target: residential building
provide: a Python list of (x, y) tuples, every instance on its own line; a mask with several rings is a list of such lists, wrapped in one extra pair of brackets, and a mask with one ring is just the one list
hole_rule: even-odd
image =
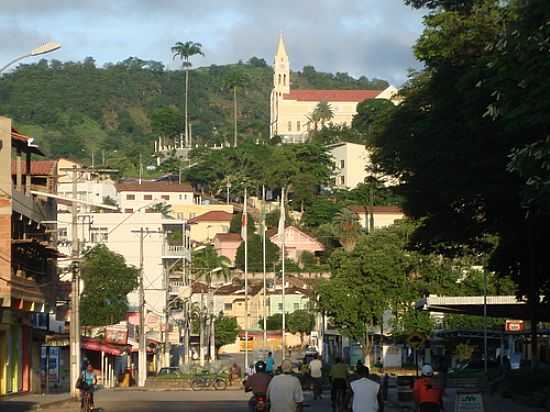
[(174, 204), (171, 208), (173, 217), (179, 220), (188, 220), (200, 215), (202, 215), (208, 212), (216, 212), (221, 211), (229, 214), (233, 214), (234, 210), (234, 206), (231, 204), (224, 204), (218, 203), (212, 204), (203, 202), (202, 203), (184, 204)]
[[(284, 309), (287, 314), (292, 313), (298, 310), (306, 310), (310, 309), (310, 292), (307, 290), (287, 285), (288, 286), (285, 290)], [(283, 311), (282, 289), (279, 285), (276, 289), (269, 291), (268, 308), (268, 315), (271, 316), (277, 314), (281, 314)]]
[(233, 266), (235, 264), (236, 254), (238, 248), (242, 242), (242, 236), (238, 233), (217, 233), (213, 239), (213, 244), (216, 251), (219, 256), (223, 256), (227, 258)]
[(403, 210), (398, 206), (350, 206), (349, 209), (357, 215), (362, 228), (372, 228), (376, 229), (389, 226), (393, 224), (397, 221), (405, 218), (406, 216)]
[[(38, 187), (45, 191), (52, 182), (52, 176), (46, 173), (39, 179), (33, 175), (43, 164), (32, 165), (31, 155), (43, 156), (40, 148), (33, 143), (33, 139), (18, 132), (12, 128), (11, 120), (0, 116), (0, 164), (7, 166), (0, 169), (0, 395), (22, 392), (37, 392), (41, 391), (40, 370), (41, 345), (44, 341), (43, 333), (33, 327), (37, 315), (55, 311), (56, 305), (57, 270), (56, 265), (58, 254), (48, 222), (56, 220), (56, 204), (53, 199), (32, 194), (31, 189)], [(16, 158), (13, 164), (15, 171), (11, 170), (12, 156)]]
[[(287, 226), (285, 229), (285, 254), (287, 259), (293, 259), (296, 263), (300, 261), (301, 254), (304, 252), (308, 252), (314, 254), (322, 253), (325, 249), (324, 245), (313, 237), (294, 226)], [(270, 240), (280, 248), (283, 246), (278, 233), (270, 233)]]
[(370, 156), (365, 145), (346, 142), (342, 142), (327, 146), (332, 157), (335, 167), (334, 171), (335, 187), (341, 189), (355, 189), (359, 184), (363, 183), (369, 174), (366, 168), (371, 165)]
[(390, 86), (385, 90), (319, 90), (291, 89), (290, 64), (282, 34), (278, 42), (273, 66), (274, 70), (273, 87), (270, 102), (270, 137), (280, 136), (285, 143), (300, 143), (306, 141), (309, 131), (316, 126), (310, 121), (310, 116), (320, 102), (328, 102), (335, 115), (331, 120), (332, 123), (342, 125), (350, 125), (357, 108), (358, 103), (368, 99), (387, 99), (399, 104), (398, 91), (395, 87)]
[[(91, 212), (94, 208), (93, 204), (102, 204), (106, 202), (117, 203), (117, 194), (114, 182), (108, 174), (90, 169), (87, 170), (79, 170), (76, 176), (77, 185), (77, 199), (88, 203), (80, 203), (79, 208), (81, 212)], [(71, 169), (75, 166), (78, 170), (82, 168), (82, 164), (66, 159), (62, 158), (57, 161), (56, 167), (57, 169), (57, 191), (58, 195), (68, 198), (73, 198), (73, 181), (75, 178), (74, 173)], [(71, 209), (71, 204), (63, 202), (58, 202), (58, 212), (69, 212)]]
[(230, 224), (234, 214), (222, 211), (210, 211), (188, 220), (188, 224), (190, 225), (190, 232), (191, 240), (195, 242), (211, 242), (216, 234), (221, 233), (228, 233), (230, 228)]
[(115, 185), (118, 195), (118, 203), (122, 212), (127, 213), (132, 213), (140, 210), (149, 211), (156, 204), (163, 203), (168, 205), (172, 208), (182, 205), (190, 205), (194, 203), (193, 189), (189, 183), (177, 183), (146, 181), (140, 182), (122, 182)]

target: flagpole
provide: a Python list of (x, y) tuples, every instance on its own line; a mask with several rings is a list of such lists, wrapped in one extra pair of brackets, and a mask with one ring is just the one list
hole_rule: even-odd
[(267, 346), (267, 309), (266, 305), (267, 299), (267, 294), (266, 287), (267, 289), (266, 274), (266, 227), (265, 204), (265, 184), (262, 187), (262, 216), (263, 220), (262, 231), (262, 237), (263, 259), (263, 326), (264, 346)]
[(282, 304), (283, 308), (282, 319), (282, 359), (285, 360), (286, 358), (286, 306), (285, 291), (286, 287), (285, 274), (285, 243), (286, 239), (285, 218), (285, 208), (284, 210), (285, 193), (284, 186), (281, 193), (281, 206), (280, 211), (281, 215), (280, 222), (283, 221), (282, 228), (281, 256), (282, 276)]
[(247, 201), (247, 189), (245, 186), (244, 191), (243, 219), (244, 225), (242, 225), (244, 241), (244, 277), (245, 299), (245, 368), (249, 367), (248, 339), (249, 320), (248, 297), (248, 230)]

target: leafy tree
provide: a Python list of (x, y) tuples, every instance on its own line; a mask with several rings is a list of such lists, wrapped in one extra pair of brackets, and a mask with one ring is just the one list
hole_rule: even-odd
[[(242, 219), (243, 217), (241, 212), (237, 214), (233, 214), (230, 224), (229, 233), (237, 233), (242, 234)], [(249, 213), (247, 213), (247, 233), (250, 239), (255, 233), (255, 222), (253, 216)]]
[(365, 136), (364, 141), (368, 141), (370, 136), (376, 132), (378, 128), (383, 127), (384, 123), (393, 112), (396, 106), (391, 101), (384, 99), (369, 99), (358, 104), (357, 109), (357, 114), (353, 117), (352, 124), (352, 128)]
[[(267, 330), (274, 331), (281, 330), (282, 328), (282, 314), (278, 313), (272, 315), (267, 317), (266, 326)], [(264, 318), (260, 319), (258, 323), (258, 327), (263, 328), (263, 319)]]
[(221, 314), (215, 318), (215, 344), (216, 350), (225, 345), (234, 343), (239, 333), (240, 329), (236, 318), (223, 316), (223, 314)]
[(299, 333), (300, 335), (302, 346), (304, 342), (304, 335), (311, 333), (315, 326), (315, 318), (314, 314), (306, 310), (297, 310), (288, 315), (288, 330), (292, 333)]
[(357, 215), (349, 209), (345, 208), (338, 212), (333, 220), (334, 233), (337, 238), (346, 251), (349, 252), (353, 250), (362, 231), (360, 224), (359, 224)]
[(189, 133), (188, 110), (189, 77), (189, 70), (192, 65), (190, 61), (190, 58), (196, 55), (205, 55), (202, 51), (202, 44), (191, 41), (186, 41), (185, 43), (177, 42), (171, 49), (174, 60), (176, 57), (182, 60), (182, 66), (185, 70), (185, 137), (186, 145), (189, 145)]
[(321, 129), (311, 129), (308, 134), (309, 142), (322, 145), (329, 145), (341, 142), (347, 142), (361, 144), (365, 144), (365, 137), (360, 131), (354, 128), (344, 125), (330, 123)]
[[(263, 272), (263, 247), (262, 236), (255, 234), (251, 234), (248, 239), (248, 270), (251, 272)], [(279, 257), (279, 248), (266, 236), (266, 267), (268, 271), (270, 271), (274, 263), (278, 261)], [(239, 269), (244, 270), (244, 242), (241, 243), (236, 252), (235, 265)]]
[(302, 217), (301, 223), (305, 226), (310, 227), (317, 227), (325, 223), (332, 221), (338, 212), (342, 209), (343, 205), (336, 202), (326, 197), (318, 197), (313, 200), (311, 206), (307, 207)]
[(128, 266), (122, 256), (111, 251), (104, 245), (98, 245), (87, 251), (81, 266), (81, 274), (85, 287), (80, 302), (81, 324), (89, 326), (99, 326), (117, 323), (125, 318), (128, 308), (127, 295), (138, 287), (139, 270), (132, 266)]
[(152, 112), (151, 117), (151, 124), (153, 132), (161, 136), (168, 137), (174, 137), (179, 135), (184, 130), (184, 126), (180, 112), (175, 107), (162, 107), (164, 108), (159, 108)]

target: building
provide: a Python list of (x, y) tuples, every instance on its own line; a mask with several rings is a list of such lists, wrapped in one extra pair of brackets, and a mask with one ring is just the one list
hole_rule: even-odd
[(361, 206), (350, 206), (349, 209), (357, 215), (360, 225), (364, 228), (372, 228), (376, 229), (389, 226), (395, 223), (396, 221), (404, 219), (406, 217), (404, 211), (398, 206), (369, 206), (365, 207)]
[(224, 212), (229, 214), (233, 214), (234, 210), (234, 206), (231, 204), (223, 204), (217, 203), (213, 204), (207, 203), (204, 200), (202, 203), (184, 204), (176, 204), (171, 206), (172, 214), (176, 219), (181, 220), (188, 220), (200, 215), (210, 212), (219, 211)]
[(150, 211), (155, 204), (163, 203), (169, 205), (173, 208), (182, 205), (190, 205), (194, 203), (193, 189), (189, 183), (177, 183), (146, 181), (140, 182), (123, 182), (115, 185), (118, 195), (118, 203), (121, 210), (125, 213), (132, 213), (139, 210)]
[(233, 217), (232, 213), (221, 211), (210, 211), (190, 219), (188, 221), (190, 228), (190, 234), (192, 242), (206, 242), (210, 243), (214, 238), (215, 235), (219, 233), (228, 233), (230, 228), (230, 224)]
[(55, 221), (57, 205), (53, 199), (33, 194), (32, 189), (37, 188), (44, 192), (52, 182), (51, 169), (47, 168), (33, 176), (45, 163), (36, 163), (33, 167), (31, 155), (43, 156), (39, 147), (34, 144), (32, 138), (21, 134), (11, 127), (11, 119), (0, 117), (0, 164), (6, 165), (0, 169), (0, 395), (22, 392), (41, 392), (40, 367), (41, 344), (44, 340), (44, 334), (35, 327), (39, 315), (43, 314), (47, 318), (47, 313), (56, 309), (57, 269), (56, 265), (58, 254), (51, 228), (47, 222)]
[[(313, 237), (294, 226), (287, 226), (285, 229), (285, 252), (286, 258), (294, 260), (295, 262), (299, 262), (303, 252), (308, 252), (314, 254), (322, 253), (325, 249), (324, 245)], [(283, 246), (278, 233), (275, 233), (270, 235), (270, 240), (280, 248)]]
[[(114, 181), (111, 179), (110, 175), (89, 169), (91, 170), (79, 170), (76, 177), (77, 183), (77, 199), (87, 202), (91, 204), (79, 204), (79, 208), (81, 212), (91, 212), (93, 208), (92, 204), (101, 204), (106, 202), (117, 203), (117, 194)], [(74, 167), (81, 169), (82, 165), (76, 162), (62, 158), (56, 162), (57, 188), (57, 194), (64, 197), (69, 198), (73, 198), (73, 187), (74, 173), (71, 169)], [(58, 212), (67, 212), (71, 210), (71, 205), (58, 202)]]
[(368, 175), (367, 168), (371, 164), (370, 157), (365, 145), (345, 142), (341, 142), (328, 146), (329, 152), (332, 156), (335, 168), (335, 187), (341, 189), (354, 189), (360, 184), (364, 182)]
[(213, 239), (213, 244), (216, 251), (219, 256), (223, 256), (227, 258), (233, 266), (235, 262), (237, 250), (242, 242), (242, 236), (238, 233), (217, 233)]
[[(292, 313), (298, 310), (306, 310), (310, 309), (310, 300), (309, 293), (307, 290), (291, 286), (285, 289), (284, 309), (286, 314)], [(268, 308), (268, 315), (270, 316), (283, 313), (283, 308), (282, 289), (280, 286), (272, 290), (269, 291)]]
[(334, 113), (331, 123), (343, 125), (351, 125), (352, 118), (356, 113), (357, 104), (368, 99), (383, 98), (398, 103), (396, 95), (398, 91), (395, 87), (391, 86), (384, 90), (319, 90), (291, 89), (290, 64), (282, 34), (279, 39), (273, 65), (274, 70), (273, 87), (270, 102), (270, 137), (280, 136), (285, 143), (297, 143), (304, 142), (307, 138), (308, 133), (314, 126), (309, 117), (316, 107), (321, 101), (329, 103)]

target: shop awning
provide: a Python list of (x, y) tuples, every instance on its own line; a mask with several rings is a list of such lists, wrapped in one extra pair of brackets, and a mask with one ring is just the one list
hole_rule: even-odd
[(128, 352), (129, 346), (127, 345), (117, 345), (109, 343), (106, 343), (97, 339), (83, 337), (81, 340), (81, 348), (87, 350), (99, 352), (103, 352), (109, 355), (118, 356), (122, 355)]

